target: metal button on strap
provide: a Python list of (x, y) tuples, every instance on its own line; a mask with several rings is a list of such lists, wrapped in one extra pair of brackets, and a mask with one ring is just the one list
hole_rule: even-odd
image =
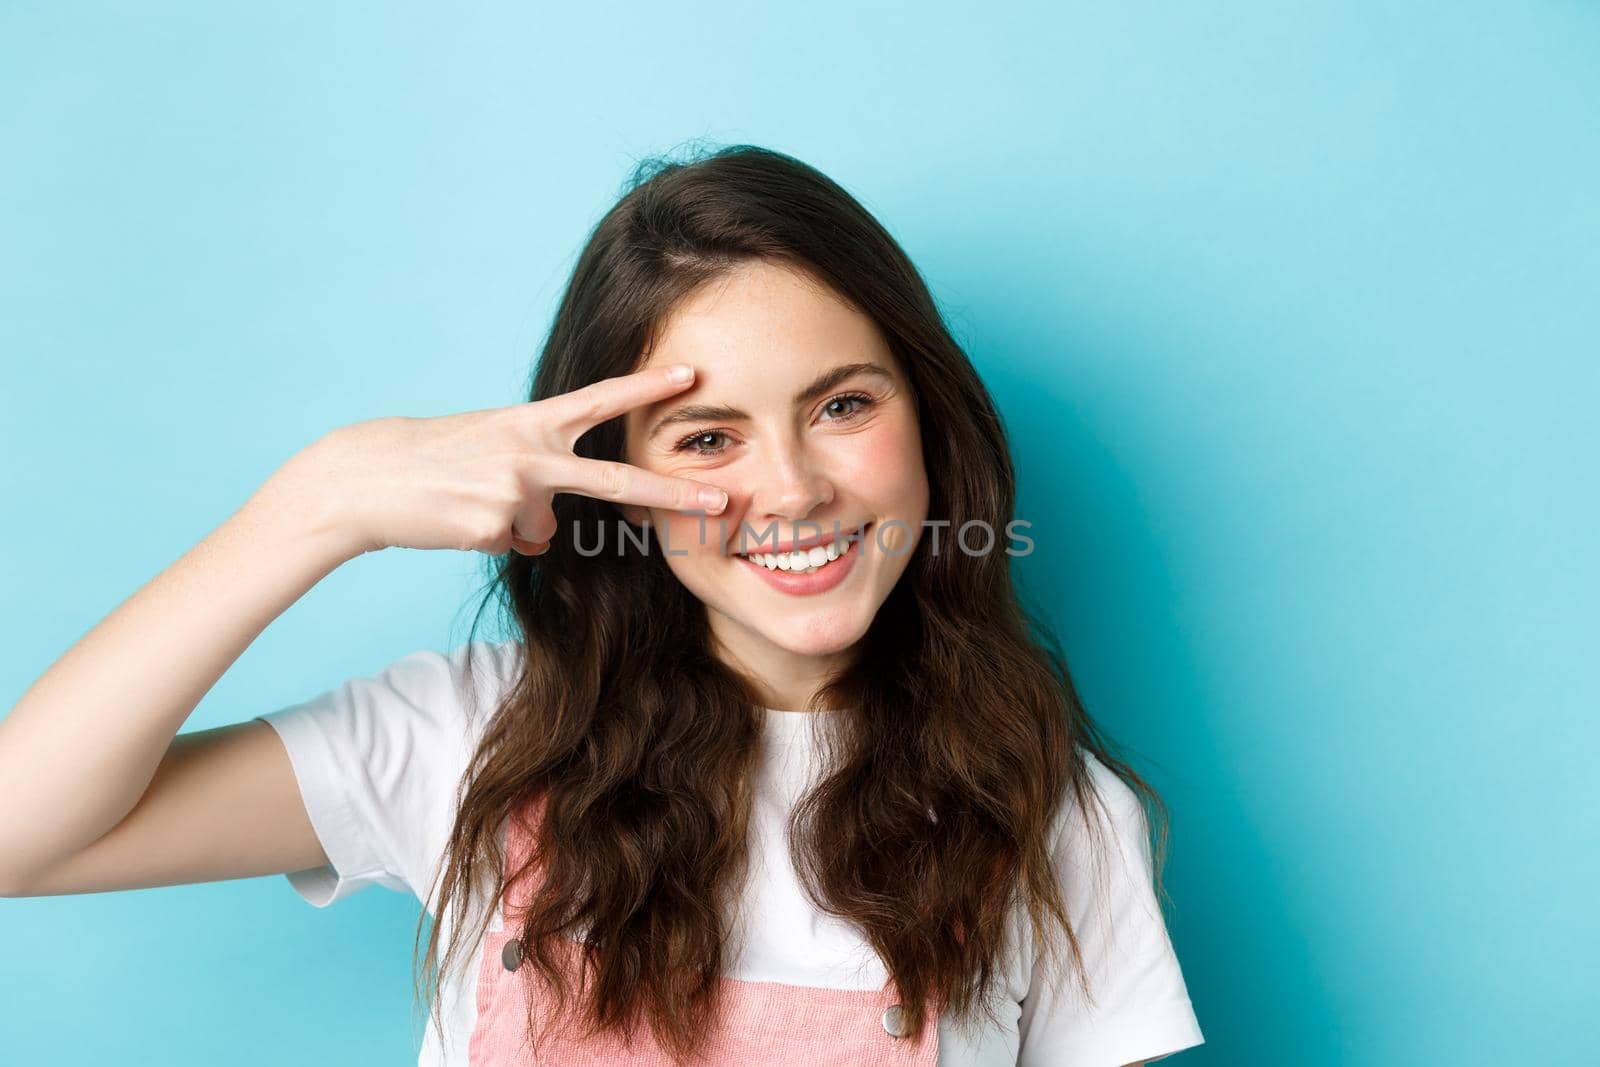
[(517, 970), (524, 957), (523, 946), (519, 939), (513, 938), (506, 942), (502, 951), (502, 963), (509, 972)]
[(894, 1004), (887, 1008), (882, 1014), (882, 1024), (886, 1032), (896, 1038), (903, 1038), (911, 1031), (906, 1011), (901, 1004)]

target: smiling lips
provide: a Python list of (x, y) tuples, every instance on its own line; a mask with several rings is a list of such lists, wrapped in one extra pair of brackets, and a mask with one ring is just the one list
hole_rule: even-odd
[(773, 588), (790, 595), (812, 595), (826, 591), (838, 585), (854, 567), (856, 558), (860, 555), (860, 543), (872, 523), (867, 523), (855, 531), (839, 531), (838, 535), (801, 539), (798, 543), (801, 547), (785, 552), (760, 551), (738, 556), (741, 565), (752, 569)]

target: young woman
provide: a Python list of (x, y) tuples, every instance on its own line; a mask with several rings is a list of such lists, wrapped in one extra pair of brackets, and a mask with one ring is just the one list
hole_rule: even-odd
[[(0, 885), (11, 896), (75, 893), (282, 873), (311, 903), (322, 907), (372, 882), (416, 893), (434, 918), (420, 977), (433, 1010), (420, 1063), (1124, 1065), (1198, 1045), (1202, 1039), (1156, 898), (1165, 814), (1143, 780), (1113, 756), (1077, 697), (1050, 631), (1022, 609), (1009, 560), (1032, 545), (1014, 521), (1014, 473), (996, 408), (903, 250), (843, 188), (781, 153), (742, 145), (687, 163), (653, 165), (596, 227), (571, 276), (525, 404), (433, 418), (383, 418), (336, 429), (295, 456), (241, 510), (79, 640), (0, 723)], [(174, 736), (199, 699), (269, 622), (342, 561), (389, 545), (485, 552), (513, 639), (470, 640), (449, 654), (418, 652), (306, 702), (230, 727)], [(72, 765), (72, 775), (30, 775), (29, 768)], [(1146, 807), (1162, 825), (1152, 849)]]

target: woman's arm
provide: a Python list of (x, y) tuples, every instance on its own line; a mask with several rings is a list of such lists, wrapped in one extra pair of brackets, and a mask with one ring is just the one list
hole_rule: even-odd
[(253, 721), (174, 738), (205, 693), (272, 620), (342, 562), (368, 551), (394, 546), (540, 555), (557, 532), (552, 496), (563, 491), (647, 507), (720, 511), (727, 494), (713, 485), (575, 455), (574, 444), (594, 425), (683, 391), (694, 375), (657, 366), (533, 402), (430, 418), (382, 417), (339, 428), (292, 457), (225, 523), (107, 616), (38, 678), (0, 725), (0, 895), (17, 896), (96, 891), (243, 877), (319, 867), (328, 861), (305, 810), (288, 754), (267, 723)]
[(327, 574), (362, 551), (343, 535), (327, 503), (301, 471), (318, 463), (318, 444), (292, 458), (228, 520), (116, 608), (61, 656), (27, 691), (0, 724), (0, 896), (93, 891), (249, 876), (314, 866), (326, 861), (301, 804), (286, 753), (265, 723), (250, 722), (176, 738), (176, 733), (207, 691), (267, 626)]

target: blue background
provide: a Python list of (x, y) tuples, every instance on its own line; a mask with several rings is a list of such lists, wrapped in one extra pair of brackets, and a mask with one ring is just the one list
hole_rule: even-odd
[[(1600, 8), (1581, 3), (895, 4), (678, 5), (340, 5), (8, 4), (0, 12), (0, 282), (3, 708), (89, 627), (228, 516), (288, 456), (333, 426), (383, 414), (430, 415), (515, 402), (578, 248), (636, 159), (695, 140), (765, 143), (813, 162), (876, 212), (920, 266), (1003, 409), (1020, 466), (1021, 505), (1040, 550), (1018, 563), (1030, 594), (1056, 621), (1087, 703), (1173, 805), (1172, 931), (1208, 1044), (1173, 1060), (1185, 1064), (1502, 1064), (1596, 1060), (1596, 841), (1596, 459), (1600, 452)], [(22, 1064), (405, 1063), (416, 1056), (408, 993), (416, 901), (378, 889), (320, 912), (270, 879), (0, 903), (0, 1061)], [(479, 556), (393, 549), (343, 566), (270, 627), (205, 698), (185, 729), (222, 725), (298, 701), (413, 650), (462, 640), (478, 588)]]

